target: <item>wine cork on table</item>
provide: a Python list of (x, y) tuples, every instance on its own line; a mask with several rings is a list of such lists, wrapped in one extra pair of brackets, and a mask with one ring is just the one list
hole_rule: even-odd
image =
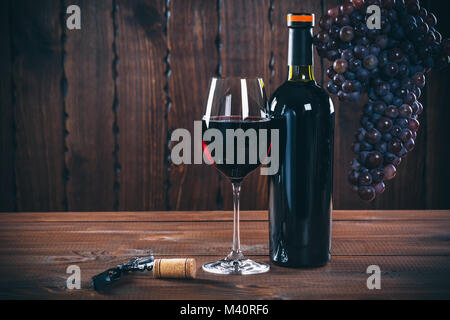
[(196, 263), (195, 259), (189, 258), (182, 258), (180, 259), (155, 259), (153, 271), (153, 276), (156, 278), (188, 278), (193, 279), (196, 275)]

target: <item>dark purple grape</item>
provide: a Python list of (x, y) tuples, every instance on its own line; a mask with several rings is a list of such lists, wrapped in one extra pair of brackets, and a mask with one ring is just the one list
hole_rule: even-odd
[(437, 20), (436, 16), (432, 13), (428, 13), (428, 14), (425, 19), (426, 23), (431, 27), (433, 27), (437, 25)]
[(345, 15), (339, 15), (335, 18), (334, 19), (334, 23), (339, 26), (343, 26), (348, 25), (350, 24), (350, 20), (349, 16)]
[(332, 25), (329, 30), (329, 34), (331, 39), (339, 39), (340, 27), (335, 25)]
[(339, 14), (339, 7), (333, 7), (329, 9), (327, 13), (329, 17), (333, 18), (332, 19), (336, 18)]
[(402, 141), (403, 142), (405, 143), (411, 139), (412, 139), (412, 134), (411, 130), (407, 129), (405, 129), (400, 133), (399, 137)]
[(363, 65), (366, 69), (371, 70), (372, 70), (378, 66), (378, 60), (376, 56), (372, 55), (368, 55), (368, 56), (364, 58), (363, 63)]
[(346, 15), (350, 15), (354, 12), (355, 8), (353, 4), (350, 2), (345, 2), (340, 6), (340, 10), (341, 14)]
[(367, 168), (371, 169), (379, 167), (383, 162), (383, 156), (380, 152), (376, 151), (374, 152), (372, 152), (367, 156), (365, 164)]
[(374, 188), (377, 195), (378, 195), (382, 194), (385, 190), (385, 186), (384, 182), (380, 182), (376, 184), (375, 183)]
[(370, 72), (367, 70), (361, 67), (357, 69), (356, 74), (356, 78), (360, 81), (364, 83), (365, 82), (370, 78)]
[(359, 171), (361, 167), (361, 164), (355, 159), (353, 160), (352, 160), (350, 164), (352, 169), (352, 170), (356, 170)]
[(418, 30), (419, 34), (424, 35), (428, 33), (429, 32), (429, 28), (428, 24), (424, 22), (421, 22), (417, 24), (417, 32)]
[(373, 183), (378, 183), (382, 181), (383, 181), (384, 175), (384, 170), (381, 168), (378, 168), (370, 170), (370, 173), (372, 177)]
[(336, 74), (333, 78), (333, 80), (334, 84), (340, 87), (344, 83), (345, 79), (345, 77), (341, 74)]
[[(386, 142), (382, 142), (380, 143), (375, 146), (375, 150), (376, 150), (382, 153), (383, 154), (387, 152), (387, 144)], [(382, 139), (386, 141), (384, 138), (384, 134)]]
[(380, 35), (376, 37), (375, 43), (379, 48), (383, 50), (387, 48), (388, 44), (388, 40), (389, 38), (385, 35)]
[(387, 107), (384, 113), (387, 117), (394, 119), (398, 117), (399, 113), (397, 106), (391, 105)]
[(324, 44), (328, 43), (329, 39), (329, 35), (327, 31), (323, 31), (319, 32), (316, 36), (316, 38), (319, 42), (326, 43)]
[(388, 55), (388, 59), (393, 62), (398, 63), (402, 62), (404, 58), (404, 56), (402, 50), (398, 48), (393, 48), (395, 49), (390, 50)]
[(329, 40), (327, 44), (327, 49), (330, 51), (338, 51), (338, 55), (339, 53), (339, 42), (337, 40), (331, 39), (330, 38), (330, 42)]
[(362, 45), (356, 45), (353, 50), (354, 54), (355, 57), (359, 59), (363, 59), (368, 53), (368, 48)]
[(416, 119), (408, 119), (408, 127), (411, 131), (416, 132), (418, 131), (420, 124)]
[(379, 114), (384, 114), (385, 109), (386, 111), (387, 106), (384, 102), (380, 101), (377, 101), (373, 103), (373, 111)]
[(359, 175), (358, 181), (359, 185), (364, 186), (368, 186), (372, 184), (372, 177), (370, 173), (368, 172), (361, 172)]
[(391, 119), (384, 117), (383, 117), (378, 120), (376, 128), (381, 132), (384, 133), (390, 132), (391, 128), (392, 130), (393, 123)]
[(388, 152), (386, 152), (384, 158), (384, 162), (387, 164), (391, 164), (397, 167), (398, 166), (401, 164), (401, 158), (392, 153)]
[[(393, 138), (393, 136), (388, 132), (384, 133), (383, 133), (382, 137), (383, 141), (388, 142), (392, 140)], [(387, 145), (386, 143), (386, 147), (385, 151), (383, 147), (383, 151), (384, 153), (387, 149)]]
[(388, 143), (388, 151), (392, 153), (396, 154), (401, 150), (403, 146), (400, 140), (394, 139)]
[(401, 128), (408, 128), (408, 123), (409, 125), (408, 119), (400, 118), (401, 119), (396, 119), (394, 123), (396, 125), (400, 127)]
[(327, 70), (326, 72), (328, 77), (331, 79), (333, 79), (333, 78), (336, 74), (336, 72), (335, 72), (333, 67), (331, 65)]
[(399, 71), (399, 68), (397, 64), (395, 63), (389, 63), (383, 68), (384, 72), (387, 76), (392, 78), (396, 76)]
[(338, 50), (329, 50), (327, 53), (327, 59), (331, 60), (329, 61), (334, 61), (338, 59), (339, 59), (340, 55)]
[(419, 72), (418, 72), (413, 75), (413, 80), (416, 86), (420, 87), (418, 88), (422, 88), (424, 87), (426, 82), (425, 75), (423, 73)]
[(432, 32), (430, 32), (426, 34), (425, 39), (426, 44), (430, 46), (436, 42), (436, 37), (434, 33)]
[(360, 37), (364, 37), (366, 34), (368, 30), (368, 29), (365, 23), (358, 23), (354, 28), (354, 32), (356, 36)]
[(366, 135), (365, 136), (365, 140), (368, 142), (372, 144), (376, 144), (377, 143), (381, 140), (382, 136), (380, 132), (376, 129), (374, 128), (372, 129), (367, 131)]
[(334, 60), (333, 66), (334, 70), (339, 74), (342, 74), (346, 72), (348, 68), (348, 64), (347, 60), (343, 59), (339, 59), (335, 61)]
[(332, 94), (337, 94), (339, 90), (339, 87), (336, 85), (335, 85), (333, 81), (329, 81), (327, 85), (327, 90)]
[(342, 51), (341, 58), (346, 60), (349, 61), (353, 58), (353, 53), (352, 49), (347, 49)]
[(384, 167), (384, 180), (387, 181), (391, 180), (396, 177), (397, 172), (396, 168), (394, 165), (390, 164)]
[(339, 91), (338, 92), (337, 96), (340, 101), (348, 101), (349, 99), (349, 95), (348, 93), (341, 90)]
[(413, 1), (406, 3), (406, 9), (409, 14), (413, 15), (417, 15), (419, 13), (420, 7), (418, 3)]
[(359, 153), (361, 150), (361, 144), (359, 143), (353, 143), (351, 149), (354, 152), (352, 153), (358, 154), (359, 154)]
[(360, 68), (362, 64), (360, 60), (354, 58), (349, 61), (349, 65), (348, 67), (350, 71), (355, 72)]
[(407, 118), (411, 116), (413, 111), (412, 109), (409, 105), (405, 104), (404, 104), (398, 108), (398, 113), (401, 118)]
[(387, 95), (390, 91), (390, 87), (389, 83), (385, 82), (381, 82), (381, 83), (375, 86), (375, 93), (379, 96), (383, 96)]
[(348, 26), (345, 26), (341, 28), (340, 33), (340, 39), (345, 42), (349, 42), (353, 40), (354, 38), (354, 31), (352, 27)]
[(405, 142), (404, 146), (408, 152), (414, 151), (413, 150), (415, 147), (415, 142), (411, 137), (411, 139), (406, 142)]
[(415, 101), (412, 106), (413, 112), (415, 115), (419, 115), (422, 114), (423, 110), (423, 106), (420, 102), (416, 101)]
[(417, 99), (416, 95), (414, 93), (410, 92), (409, 92), (405, 95), (404, 99), (404, 103), (410, 105), (414, 103)]
[(376, 192), (374, 188), (370, 186), (361, 186), (363, 187), (359, 187), (358, 192), (359, 195), (362, 200), (368, 201), (372, 201), (374, 200), (376, 196)]
[(364, 0), (351, 0), (351, 1), (355, 8), (360, 9), (364, 4)]
[(345, 92), (349, 93), (353, 92), (354, 88), (354, 82), (350, 80), (346, 80), (342, 85), (342, 90)]
[(320, 28), (326, 31), (328, 31), (332, 24), (332, 18), (330, 16), (326, 15), (325, 15), (323, 16), (322, 16), (319, 22), (319, 24)]

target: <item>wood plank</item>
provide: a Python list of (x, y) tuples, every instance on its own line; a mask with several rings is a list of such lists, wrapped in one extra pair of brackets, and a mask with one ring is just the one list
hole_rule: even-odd
[(66, 108), (67, 118), (66, 123), (68, 134), (66, 138), (66, 143), (68, 150), (66, 154), (66, 161), (70, 177), (67, 184), (68, 209), (72, 211), (88, 210), (92, 211), (105, 210), (114, 210), (114, 160), (113, 153), (114, 149), (113, 126), (114, 119), (113, 106), (114, 89), (113, 70), (113, 62), (114, 58), (113, 47), (114, 37), (112, 15), (112, 0), (96, 2), (85, 0), (77, 1), (66, 1), (66, 6), (74, 4), (80, 6), (82, 14), (82, 23), (81, 30), (66, 30), (67, 40), (65, 47), (67, 54), (65, 65), (65, 71), (68, 83), (68, 92), (66, 100)]
[(20, 2), (11, 1), (13, 48), (14, 53), (13, 78), (15, 90), (15, 104), (16, 134), (17, 147), (16, 152), (16, 176), (18, 207), (18, 211), (48, 211), (63, 210), (64, 193), (63, 168), (64, 161), (63, 138), (62, 90), (61, 86), (62, 72), (61, 10), (59, 1), (42, 0), (37, 7), (35, 1), (25, 0)]
[[(229, 250), (232, 224), (231, 220), (211, 222), (207, 221), (164, 222), (138, 221), (125, 223), (113, 220), (99, 222), (101, 216), (113, 213), (91, 214), (100, 216), (97, 221), (85, 222), (25, 222), (30, 215), (58, 217), (56, 213), (7, 214), (0, 216), (0, 271), (3, 276), (0, 280), (0, 297), (4, 299), (30, 298), (51, 299), (277, 299), (450, 299), (450, 293), (450, 254), (447, 235), (450, 225), (449, 211), (429, 212), (434, 219), (426, 220), (427, 212), (347, 212), (335, 213), (340, 218), (348, 218), (351, 213), (357, 217), (366, 217), (370, 220), (343, 220), (334, 222), (332, 260), (326, 267), (312, 269), (288, 269), (272, 265), (270, 273), (262, 276), (222, 277), (207, 274), (200, 269), (201, 264), (218, 259)], [(145, 255), (151, 252), (157, 256), (172, 257), (193, 257), (197, 259), (198, 278), (194, 280), (154, 280), (149, 272), (129, 275), (103, 293), (98, 293), (90, 289), (90, 278), (97, 273), (137, 255)], [(246, 221), (241, 224), (242, 228), (243, 249), (255, 260), (268, 262), (267, 221)], [(66, 267), (74, 264), (80, 266), (82, 273), (82, 290), (66, 290)], [(380, 266), (382, 273), (382, 290), (370, 290), (366, 289), (367, 267), (374, 264)], [(128, 213), (142, 218), (146, 217), (146, 213)], [(397, 221), (382, 220), (387, 217), (397, 217)], [(178, 212), (180, 216), (188, 217), (188, 213)], [(89, 217), (88, 212), (75, 215)], [(261, 216), (264, 212), (252, 212)], [(214, 211), (205, 214), (214, 215)], [(21, 222), (17, 217), (24, 217)]]
[(12, 60), (10, 28), (10, 3), (3, 0), (0, 4), (0, 38), (2, 50), (0, 50), (0, 155), (0, 181), (0, 212), (11, 211), (15, 211), (16, 207), (15, 184), (15, 170), (14, 163), (15, 147), (14, 143), (15, 135), (15, 125), (12, 94), (11, 80), (12, 76), (11, 74), (12, 68), (11, 64)]
[[(194, 128), (194, 121), (200, 121), (206, 109), (206, 102), (210, 80), (215, 74), (217, 63), (217, 53), (215, 43), (217, 32), (217, 24), (216, 1), (187, 0), (176, 0), (171, 2), (171, 16), (168, 27), (168, 40), (170, 52), (170, 68), (171, 72), (168, 85), (168, 95), (172, 102), (168, 111), (168, 129), (170, 133), (179, 128), (184, 128), (190, 131), (193, 138)], [(167, 189), (169, 210), (201, 210), (218, 208), (216, 201), (219, 188), (219, 173), (213, 168), (205, 164), (199, 165), (192, 164), (175, 166), (171, 162), (170, 173), (170, 185)]]
[[(252, 77), (261, 77), (268, 80), (270, 70), (266, 64), (270, 51), (265, 45), (269, 29), (268, 16), (270, 0), (250, 0), (246, 1), (234, 0), (224, 0), (222, 6), (221, 15), (223, 38), (222, 60), (223, 62), (223, 76)], [(244, 181), (242, 186), (241, 197), (241, 209), (246, 210), (255, 210), (267, 208), (268, 200), (268, 189), (267, 177), (260, 175), (259, 168), (248, 175)], [(232, 188), (228, 179), (223, 178), (221, 182), (222, 197), (224, 202), (224, 209), (228, 210), (232, 209)], [(269, 91), (265, 93), (269, 96)], [(251, 13), (251, 19), (248, 18)]]
[[(424, 112), (426, 120), (426, 128), (424, 132), (426, 136), (426, 173), (422, 184), (426, 185), (426, 202), (427, 208), (433, 209), (450, 208), (450, 198), (448, 195), (448, 183), (450, 180), (450, 168), (447, 161), (450, 155), (450, 151), (446, 144), (450, 137), (449, 122), (450, 124), (450, 111), (448, 107), (448, 102), (445, 98), (450, 84), (449, 69), (441, 70), (434, 69), (431, 73), (427, 74), (426, 99), (424, 102)], [(446, 18), (446, 14), (450, 9), (450, 3), (447, 1), (442, 1), (434, 0), (429, 2), (429, 10), (437, 15), (438, 19), (438, 24), (437, 28), (442, 34), (444, 38), (450, 37), (450, 19)]]
[(136, 1), (118, 0), (118, 10), (117, 15), (118, 35), (116, 42), (119, 61), (118, 66), (118, 126), (120, 131), (118, 137), (119, 148), (118, 159), (121, 167), (119, 181), (120, 185), (119, 194), (119, 210), (162, 210), (166, 208), (166, 195), (164, 189), (167, 174), (164, 156), (167, 142), (165, 116), (165, 65), (164, 61), (167, 49), (166, 40), (163, 33), (164, 17), (164, 1), (160, 0), (151, 2), (142, 0)]
[[(288, 269), (272, 265), (269, 275), (259, 275), (235, 277), (231, 276), (224, 277), (207, 274), (200, 269), (201, 264), (220, 258), (220, 256), (196, 257), (198, 272), (198, 278), (194, 280), (153, 280), (150, 273), (139, 273), (126, 276), (119, 282), (109, 288), (105, 292), (99, 293), (91, 289), (90, 278), (112, 266), (125, 261), (124, 257), (105, 257), (101, 260), (77, 262), (82, 271), (81, 290), (65, 290), (67, 276), (66, 269), (71, 262), (63, 261), (48, 261), (38, 265), (29, 263), (30, 259), (24, 259), (19, 271), (12, 266), (2, 266), (0, 269), (3, 275), (9, 275), (0, 279), (0, 298), (5, 299), (31, 298), (48, 299), (219, 299), (235, 300), (273, 299), (450, 299), (449, 280), (448, 274), (450, 270), (448, 257), (338, 257), (325, 267), (316, 269)], [(367, 290), (366, 283), (368, 276), (365, 272), (368, 266), (373, 264), (379, 265), (382, 271), (381, 282), (382, 290)], [(268, 258), (252, 257), (257, 260), (268, 262)]]
[[(68, 213), (62, 212), (30, 213), (23, 212), (19, 213), (5, 213), (0, 216), (0, 223), (4, 224), (13, 223), (25, 223), (58, 222), (68, 223), (77, 222), (107, 222), (111, 221), (120, 222), (151, 222), (164, 221), (168, 222), (195, 221), (232, 221), (233, 217), (231, 211), (201, 211), (197, 212), (191, 211), (153, 211), (151, 212), (73, 212)], [(446, 210), (410, 211), (336, 211), (333, 212), (333, 221), (344, 221), (348, 220), (355, 221), (446, 221), (450, 220), (450, 211)], [(241, 220), (256, 221), (268, 221), (268, 211), (241, 211)]]
[[(55, 259), (80, 260), (79, 253), (88, 254), (92, 252), (106, 252), (110, 254), (135, 254), (144, 250), (151, 250), (157, 255), (226, 255), (230, 249), (232, 237), (232, 221), (218, 221), (150, 222), (77, 222), (3, 223), (0, 227), (0, 255), (23, 255), (34, 254)], [(450, 256), (447, 231), (450, 227), (450, 220), (438, 221), (416, 221), (334, 221), (333, 227), (332, 256)], [(249, 255), (268, 255), (268, 221), (246, 221), (241, 222), (241, 236), (242, 250)]]

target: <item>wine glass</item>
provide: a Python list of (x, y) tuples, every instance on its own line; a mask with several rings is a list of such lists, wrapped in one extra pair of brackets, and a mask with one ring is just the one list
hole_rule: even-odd
[[(210, 86), (205, 115), (202, 120), (203, 144), (204, 158), (231, 181), (233, 193), (233, 203), (234, 213), (232, 250), (228, 256), (221, 260), (204, 264), (202, 268), (205, 271), (217, 274), (255, 274), (267, 272), (270, 268), (268, 264), (256, 262), (246, 258), (243, 254), (240, 247), (239, 212), (239, 200), (242, 182), (246, 175), (260, 166), (268, 152), (270, 142), (268, 138), (264, 140), (261, 135), (269, 129), (270, 120), (267, 110), (267, 101), (262, 78), (245, 78), (231, 77), (229, 78), (212, 78)], [(221, 136), (212, 138), (213, 133)]]

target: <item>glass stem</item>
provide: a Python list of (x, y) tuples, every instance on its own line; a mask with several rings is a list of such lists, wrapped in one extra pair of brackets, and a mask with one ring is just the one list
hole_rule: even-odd
[(240, 196), (241, 184), (239, 183), (232, 183), (233, 193), (233, 207), (234, 211), (233, 230), (233, 239), (232, 254), (237, 256), (241, 255), (240, 244), (240, 228), (239, 224), (240, 218), (240, 213), (239, 209), (240, 201)]

